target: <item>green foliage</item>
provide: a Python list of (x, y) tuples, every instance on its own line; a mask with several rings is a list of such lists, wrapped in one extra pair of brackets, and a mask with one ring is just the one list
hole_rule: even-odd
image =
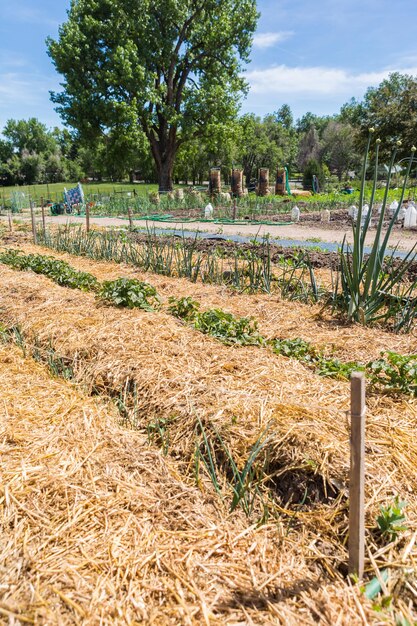
[(156, 418), (155, 420), (147, 424), (146, 428), (148, 437), (148, 441), (153, 444), (159, 445), (162, 447), (163, 453), (165, 456), (168, 454), (170, 441), (169, 430), (169, 426), (172, 422), (174, 418)]
[(330, 359), (322, 357), (318, 360), (316, 372), (320, 375), (326, 377), (349, 380), (352, 373), (365, 370), (365, 366), (356, 362), (343, 362), (338, 359)]
[(294, 339), (275, 339), (271, 340), (270, 344), (273, 350), (276, 354), (280, 354), (287, 357), (291, 357), (304, 362), (308, 362), (315, 363), (321, 354), (312, 345), (299, 337)]
[(111, 281), (104, 281), (101, 286), (98, 292), (98, 297), (107, 303), (121, 307), (126, 307), (131, 309), (136, 308), (140, 308), (150, 312), (154, 311), (161, 304), (155, 288), (149, 284), (135, 279), (121, 278)]
[(36, 182), (50, 182), (63, 180), (67, 177), (70, 166), (70, 158), (74, 159), (71, 163), (76, 163), (75, 156), (68, 154), (64, 156), (62, 149), (63, 145), (57, 140), (61, 133), (54, 131), (49, 131), (46, 126), (33, 117), (27, 120), (8, 120), (2, 132), (7, 141), (0, 140), (0, 177), (4, 179), (8, 185), (21, 184), (30, 185)]
[(310, 157), (304, 169), (303, 174), (303, 187), (306, 189), (312, 189), (313, 183), (313, 175), (317, 176), (321, 190), (324, 188), (325, 178), (322, 166), (318, 160)]
[(0, 261), (14, 269), (23, 270), (30, 270), (38, 274), (45, 275), (61, 286), (88, 291), (98, 289), (98, 281), (94, 276), (88, 273), (75, 270), (69, 264), (64, 261), (51, 257), (35, 254), (24, 255), (19, 250), (8, 250), (0, 254)]
[(209, 334), (227, 345), (261, 345), (264, 341), (257, 329), (257, 323), (252, 319), (244, 317), (238, 319), (230, 313), (217, 309), (211, 309), (201, 313), (198, 313), (193, 322), (194, 327), (202, 333)]
[(170, 305), (168, 308), (168, 312), (172, 315), (176, 317), (187, 321), (194, 320), (197, 316), (200, 304), (189, 296), (190, 297), (183, 297), (178, 299), (174, 297), (170, 297), (169, 300)]
[(404, 507), (406, 506), (406, 502), (401, 502), (397, 496), (391, 504), (386, 507), (382, 506), (380, 508), (380, 513), (376, 520), (378, 529), (382, 536), (386, 538), (390, 541), (394, 540), (400, 532), (402, 532), (408, 528), (404, 524), (406, 518), (403, 512)]
[[(248, 517), (252, 517), (257, 501), (263, 508), (262, 522), (265, 517), (265, 505), (261, 487), (265, 479), (264, 465), (259, 457), (269, 440), (266, 436), (267, 431), (262, 432), (252, 447), (248, 457), (242, 466), (236, 460), (220, 434), (215, 428), (211, 427), (213, 433), (209, 433), (204, 427), (198, 416), (196, 431), (197, 437), (195, 453), (195, 472), (197, 485), (200, 481), (200, 467), (202, 463), (219, 496), (223, 498), (222, 487), (223, 482), (221, 473), (225, 474), (227, 485), (232, 492), (232, 499), (230, 505), (231, 513), (240, 505)], [(219, 463), (218, 458), (223, 459)]]
[(327, 125), (323, 132), (322, 140), (321, 157), (322, 161), (326, 163), (332, 171), (335, 171), (340, 182), (347, 171), (355, 168), (360, 163), (358, 155), (355, 148), (355, 133), (354, 129), (351, 125), (331, 120)]
[(323, 353), (308, 342), (299, 338), (293, 339), (273, 339), (268, 342), (274, 353), (294, 358), (312, 367), (321, 376), (348, 380), (354, 371), (360, 371), (364, 370), (364, 366), (355, 362), (343, 362), (339, 360), (326, 357)]
[[(388, 241), (402, 204), (415, 148), (412, 149), (398, 208), (391, 220), (387, 230), (383, 235), (383, 226), (392, 169), (396, 159), (397, 149), (393, 151), (380, 215), (370, 254), (366, 257), (365, 252), (366, 236), (370, 227), (377, 180), (379, 145), (379, 140), (376, 141), (374, 176), (368, 215), (363, 214), (365, 187), (365, 177), (372, 132), (370, 132), (364, 159), (357, 221), (353, 226), (353, 244), (352, 248), (344, 239), (340, 253), (340, 271), (333, 289), (333, 306), (349, 319), (366, 325), (378, 322), (390, 323), (394, 330), (409, 330), (415, 314), (414, 291), (417, 287), (417, 280), (409, 287), (401, 287), (401, 282), (414, 258), (415, 250), (411, 250), (399, 263), (394, 264), (395, 250), (388, 254)], [(387, 257), (391, 271), (386, 273)]]
[[(200, 136), (210, 136), (213, 128), (226, 125), (235, 118), (240, 98), (246, 87), (242, 74), (242, 63), (248, 60), (257, 17), (255, 0), (208, 0), (202, 3), (191, 0), (156, 0), (151, 3), (143, 1), (130, 3), (127, 10), (125, 0), (85, 0), (72, 2), (66, 23), (60, 28), (58, 41), (48, 40), (49, 53), (58, 72), (64, 76), (64, 92), (51, 95), (65, 121), (80, 131), (81, 135), (92, 138), (115, 126), (143, 131), (149, 141), (162, 190), (171, 188), (174, 160), (178, 146)], [(87, 75), (89, 80), (79, 80)]]
[(358, 145), (362, 150), (366, 146), (369, 128), (374, 127), (378, 135), (383, 141), (380, 154), (385, 162), (389, 162), (391, 149), (388, 143), (393, 139), (403, 138), (404, 146), (399, 148), (399, 159), (409, 156), (407, 148), (415, 142), (416, 130), (416, 123), (415, 116), (409, 114), (410, 110), (415, 110), (417, 98), (417, 82), (416, 77), (404, 74), (393, 72), (376, 87), (369, 87), (363, 100), (359, 102), (354, 99), (342, 107), (342, 119), (354, 125), (359, 131), (359, 138)]
[(381, 358), (367, 364), (367, 370), (369, 374), (371, 382), (377, 387), (395, 394), (403, 393), (408, 395), (417, 396), (417, 355), (401, 355), (391, 351), (382, 352), (382, 357), (385, 353), (386, 358)]

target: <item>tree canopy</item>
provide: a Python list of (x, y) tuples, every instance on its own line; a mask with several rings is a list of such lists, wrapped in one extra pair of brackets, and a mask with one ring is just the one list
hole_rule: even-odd
[(65, 122), (79, 130), (82, 135), (95, 137), (128, 125), (131, 133), (143, 132), (149, 142), (158, 174), (160, 189), (171, 190), (175, 154), (181, 145), (196, 138), (209, 136), (214, 125), (227, 125), (236, 115), (247, 84), (242, 77), (243, 62), (247, 62), (258, 17), (255, 0), (72, 0), (67, 21), (60, 27), (58, 40), (48, 39), (48, 51), (57, 69), (64, 77), (62, 93), (52, 93), (52, 98)]
[(409, 75), (394, 72), (377, 87), (369, 87), (362, 102), (353, 99), (341, 108), (341, 118), (359, 129), (359, 147), (363, 148), (366, 143), (370, 126), (374, 127), (377, 135), (382, 141), (380, 151), (381, 157), (388, 159), (393, 141), (402, 140), (402, 146), (399, 151), (399, 158), (408, 156), (410, 148), (416, 140), (417, 122), (417, 79)]

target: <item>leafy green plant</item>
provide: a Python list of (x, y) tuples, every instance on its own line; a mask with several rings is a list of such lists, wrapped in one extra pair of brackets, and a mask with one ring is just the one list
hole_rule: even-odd
[(187, 321), (195, 319), (199, 309), (200, 303), (196, 301), (190, 296), (180, 298), (170, 297), (169, 300), (170, 305), (168, 308), (168, 312), (172, 315), (180, 319), (187, 320)]
[[(366, 368), (373, 385), (391, 393), (402, 393), (414, 396), (417, 396), (417, 354), (409, 355), (401, 355), (391, 351), (381, 352), (381, 358), (368, 363)], [(385, 354), (386, 358), (382, 358)]]
[(391, 504), (385, 507), (383, 506), (380, 507), (380, 513), (376, 520), (378, 529), (382, 536), (386, 537), (391, 541), (397, 537), (399, 533), (407, 529), (407, 528), (404, 524), (406, 518), (403, 512), (404, 506), (405, 508), (407, 502), (399, 501), (398, 495)]
[(147, 424), (146, 428), (147, 432), (148, 438), (149, 443), (160, 445), (162, 447), (163, 453), (165, 456), (168, 454), (170, 441), (169, 430), (169, 426), (172, 421), (172, 418), (159, 418)]
[(319, 376), (349, 380), (353, 372), (361, 371), (365, 371), (365, 366), (357, 362), (343, 362), (338, 359), (330, 359), (323, 357), (318, 361), (316, 372)]
[(319, 350), (308, 342), (299, 338), (293, 339), (273, 339), (268, 342), (274, 353), (294, 358), (314, 368), (317, 374), (326, 377), (345, 379), (349, 379), (353, 371), (361, 371), (366, 368), (361, 364), (356, 362), (343, 362), (337, 359), (328, 358)]
[(318, 350), (305, 340), (298, 338), (293, 339), (274, 339), (269, 342), (272, 349), (276, 354), (280, 354), (288, 357), (292, 357), (305, 362), (315, 362), (319, 356)]
[(19, 250), (8, 250), (0, 254), (0, 262), (18, 270), (29, 270), (35, 273), (45, 275), (61, 286), (88, 291), (98, 289), (98, 281), (94, 276), (88, 273), (75, 270), (69, 264), (62, 260), (38, 254), (23, 255)]
[(160, 302), (156, 289), (148, 283), (140, 281), (136, 279), (122, 278), (111, 281), (104, 281), (101, 286), (98, 292), (98, 297), (105, 302), (116, 306), (130, 308), (139, 308), (151, 312), (155, 310), (155, 308), (159, 308)]
[(236, 318), (233, 314), (217, 309), (212, 309), (197, 314), (192, 325), (199, 331), (212, 336), (228, 345), (236, 344), (243, 345), (259, 345), (263, 344), (264, 340), (257, 330), (257, 322), (253, 319), (244, 317), (240, 318)]

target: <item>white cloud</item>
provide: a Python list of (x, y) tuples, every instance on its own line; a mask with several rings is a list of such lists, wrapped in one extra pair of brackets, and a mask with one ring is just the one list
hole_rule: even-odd
[(272, 47), (276, 44), (287, 40), (294, 35), (293, 31), (283, 31), (279, 32), (271, 32), (257, 33), (254, 35), (253, 46), (260, 49), (264, 49)]
[(297, 96), (323, 97), (328, 96), (361, 96), (369, 86), (376, 86), (390, 74), (394, 71), (413, 75), (417, 75), (417, 67), (385, 69), (377, 72), (369, 72), (357, 73), (349, 72), (343, 69), (319, 66), (315, 67), (290, 67), (282, 65), (261, 69), (256, 69), (248, 72), (244, 75), (250, 86), (250, 91), (252, 95)]
[(5, 17), (10, 20), (45, 26), (55, 28), (59, 27), (59, 22), (56, 20), (51, 18), (44, 12), (36, 8), (29, 6), (17, 6), (13, 3), (5, 10)]
[(49, 90), (59, 90), (59, 82), (52, 77), (39, 74), (30, 74), (26, 73), (22, 74), (14, 72), (0, 72), (0, 132), (7, 119), (11, 118), (20, 119), (31, 117), (38, 117), (43, 122), (52, 125), (57, 123), (58, 116), (52, 111), (53, 107), (49, 98)]

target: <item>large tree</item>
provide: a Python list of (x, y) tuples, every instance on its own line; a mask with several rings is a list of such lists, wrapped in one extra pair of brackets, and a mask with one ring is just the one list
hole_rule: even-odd
[(327, 164), (331, 171), (335, 171), (338, 177), (340, 182), (343, 176), (348, 170), (356, 168), (360, 163), (360, 159), (355, 149), (355, 130), (351, 125), (331, 120), (324, 130), (322, 136), (321, 161)]
[(67, 21), (60, 27), (58, 41), (48, 40), (49, 53), (57, 69), (64, 76), (63, 93), (52, 93), (52, 100), (58, 105), (57, 109), (67, 124), (79, 130), (82, 135), (96, 136), (115, 131), (119, 125), (130, 125), (133, 133), (141, 128), (148, 139), (158, 173), (160, 189), (171, 190), (175, 155), (181, 144), (193, 139), (209, 135), (215, 125), (234, 118), (238, 110), (241, 96), (247, 86), (242, 76), (242, 63), (247, 61), (257, 20), (256, 0), (72, 0)]
[(363, 101), (359, 102), (353, 99), (342, 107), (340, 119), (349, 123), (358, 129), (358, 146), (363, 149), (368, 139), (369, 127), (374, 127), (377, 135), (382, 141), (380, 152), (381, 158), (388, 161), (393, 143), (398, 140), (402, 140), (402, 145), (398, 153), (399, 158), (408, 156), (410, 148), (415, 142), (417, 129), (417, 77), (394, 72), (377, 87), (369, 87), (365, 95)]
[(57, 147), (57, 143), (52, 133), (48, 131), (47, 127), (35, 118), (31, 118), (27, 120), (19, 120), (9, 119), (6, 124), (2, 132), (3, 134), (13, 147), (14, 150), (21, 154), (25, 151), (40, 154), (40, 153), (49, 154), (53, 153)]

